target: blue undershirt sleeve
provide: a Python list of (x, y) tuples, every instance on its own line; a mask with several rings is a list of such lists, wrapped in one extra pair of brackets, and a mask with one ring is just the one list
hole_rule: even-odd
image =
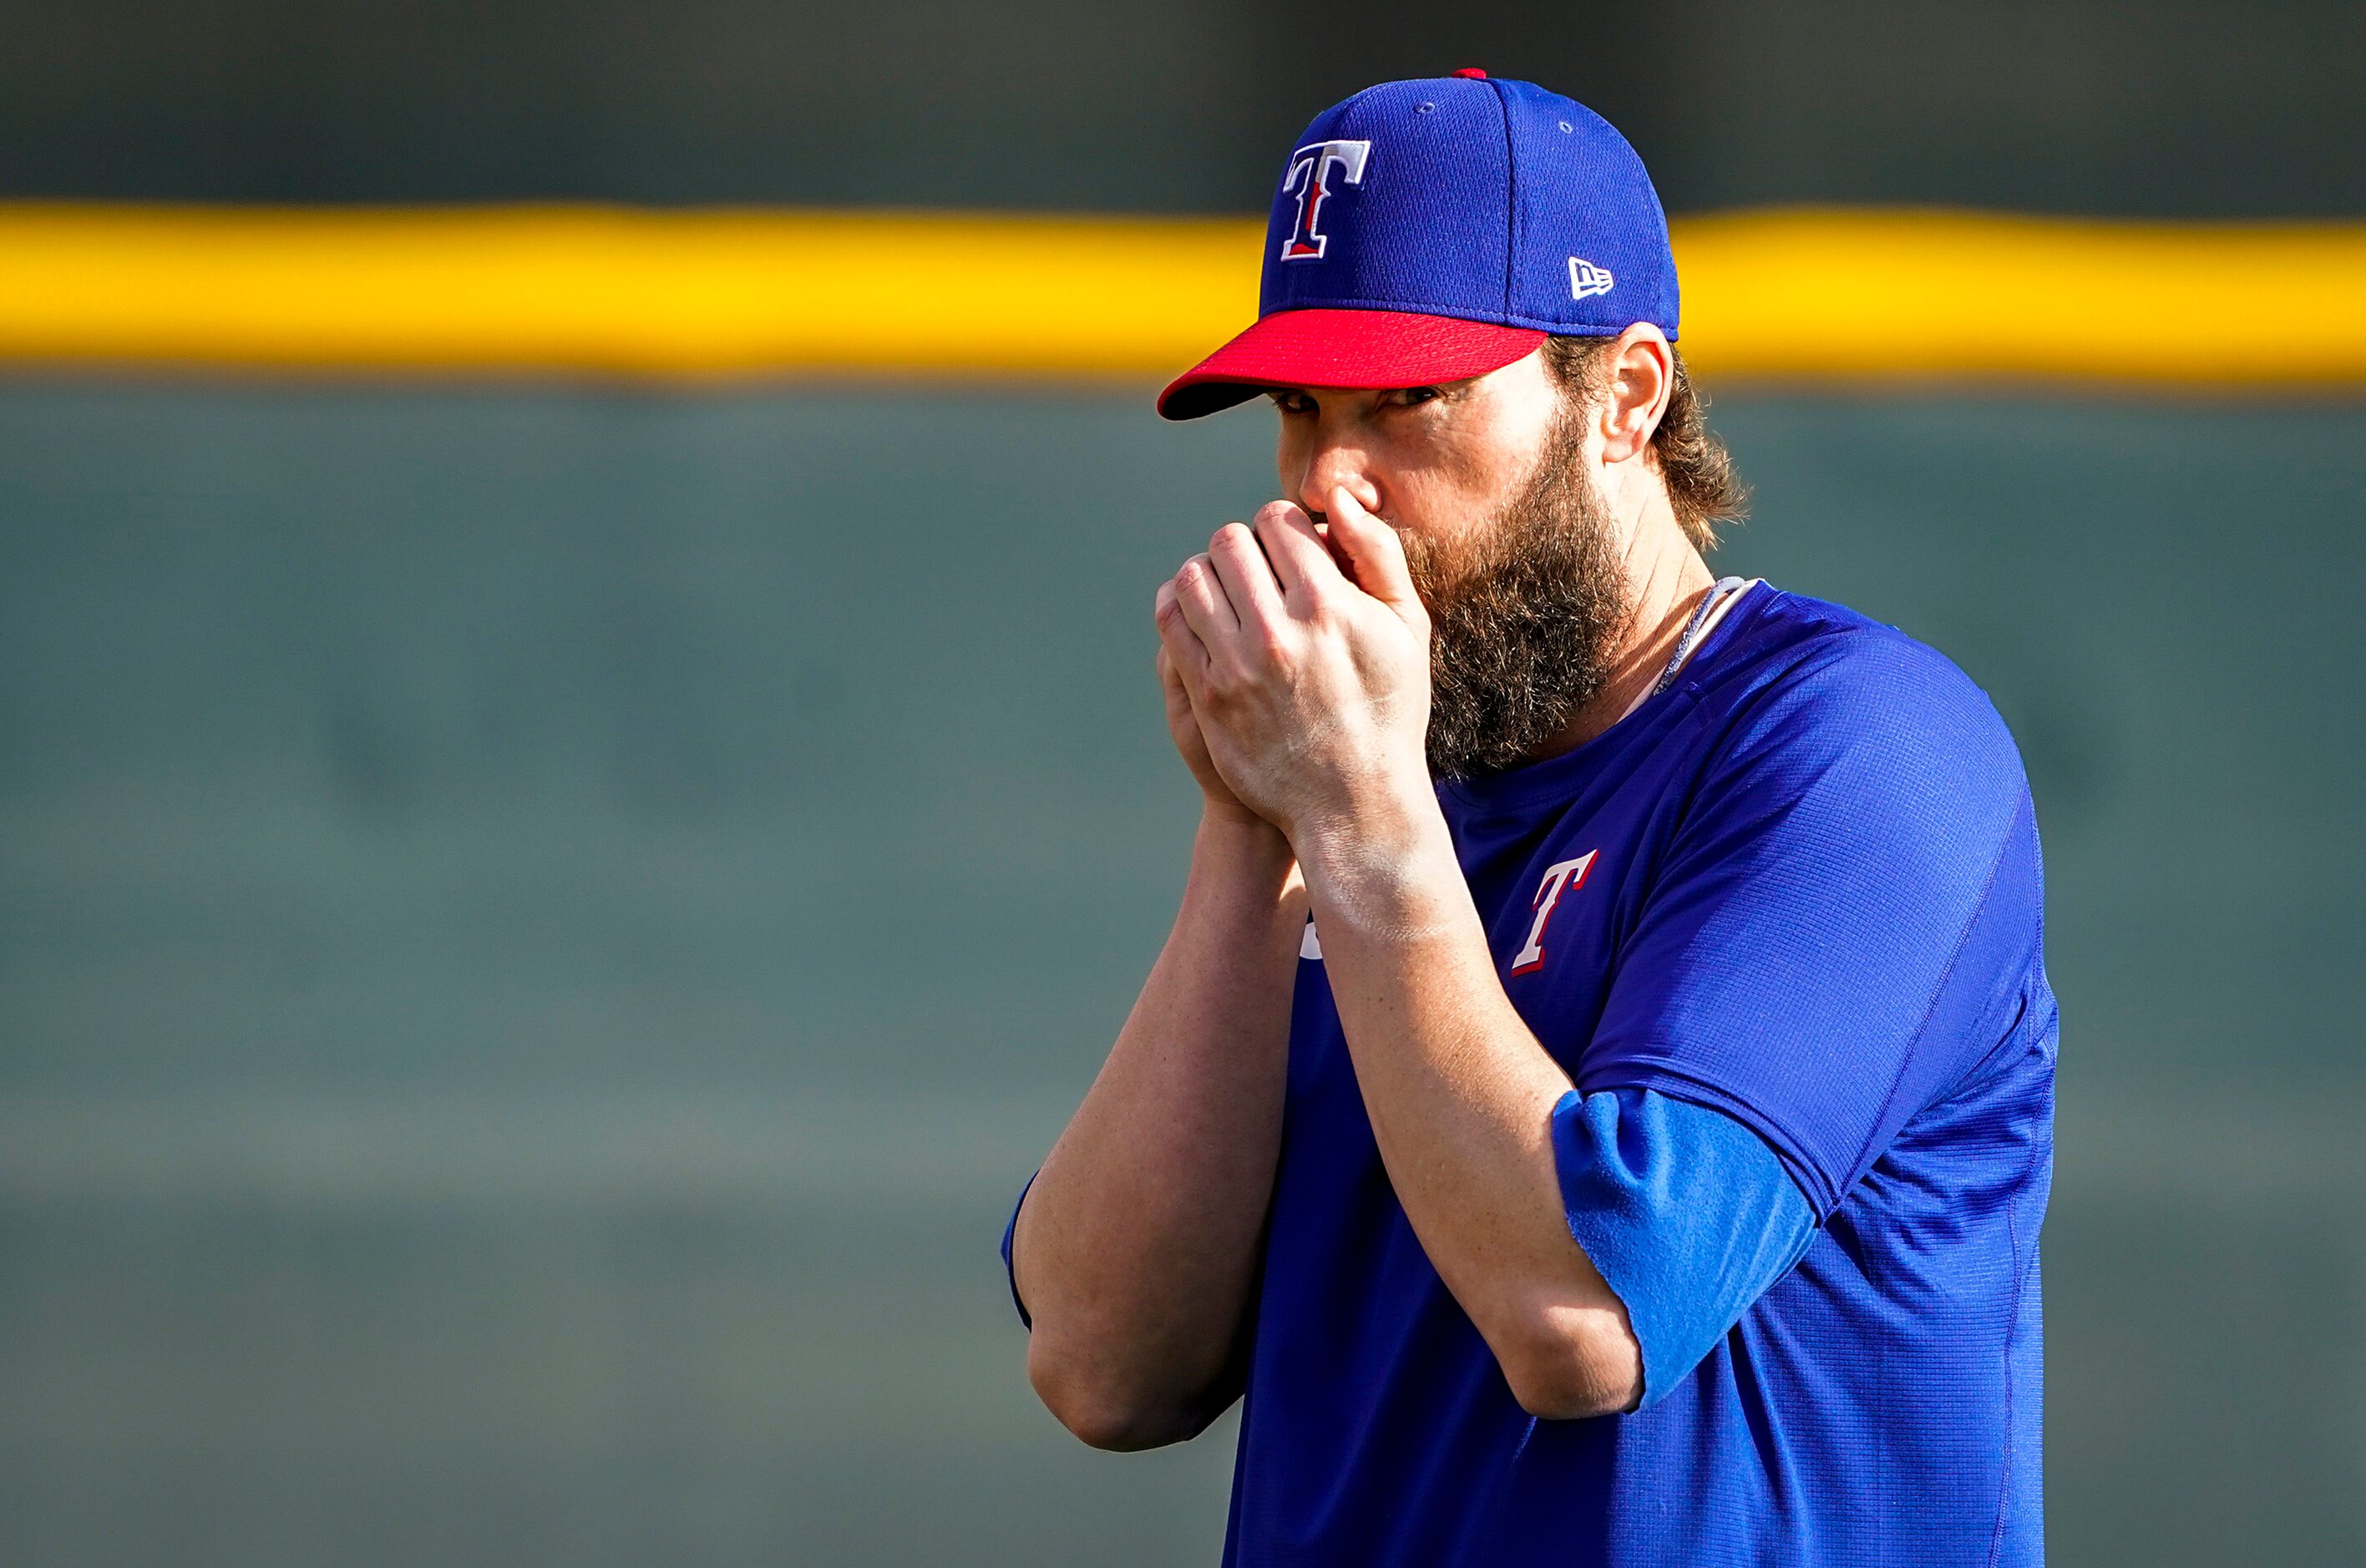
[(1013, 1304), (1022, 1326), (1031, 1331), (1031, 1317), (1021, 1298), (1016, 1282), (1013, 1252), (1016, 1222), (1035, 1177), (1031, 1175), (1014, 1204), (1001, 1238), (999, 1251)]
[(1567, 1093), (1553, 1109), (1550, 1131), (1567, 1223), (1576, 1241), (1627, 1308), (1643, 1361), (1644, 1384), (1639, 1408), (1652, 1405), (1691, 1372), (1756, 1300), (1797, 1261), (1812, 1240), (1816, 1220), (1809, 1204), (1771, 1147), (1749, 1126), (1722, 1113), (1642, 1088)]

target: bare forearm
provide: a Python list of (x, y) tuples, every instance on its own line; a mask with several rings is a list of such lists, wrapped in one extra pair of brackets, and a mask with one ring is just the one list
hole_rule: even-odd
[(1564, 1219), (1549, 1133), (1550, 1111), (1572, 1083), (1535, 1038), (1504, 994), (1442, 819), (1427, 800), (1374, 807), (1346, 831), (1301, 845), (1329, 979), (1377, 1141), (1401, 1203), (1435, 1268), (1496, 1351), (1517, 1394), (1538, 1413), (1582, 1414), (1624, 1406), (1639, 1389), (1639, 1354), (1628, 1367), (1625, 1310), (1571, 1237)]
[(1271, 828), (1212, 815), (1202, 823), (1178, 920), (1099, 1075), (1039, 1174), (1020, 1214), (1012, 1251), (1017, 1282), (1034, 1321), (1029, 1364), (1039, 1390), (1063, 1420), (1104, 1446), (1138, 1446), (1187, 1435), (1229, 1400), (1228, 1380), (1248, 1302), (1279, 1147), (1290, 997), (1306, 902), (1287, 844)]
[(1549, 1137), (1551, 1107), (1571, 1086), (1505, 997), (1432, 790), (1425, 754), (1432, 630), (1401, 539), (1372, 510), (1372, 498), (1342, 481), (1326, 487), (1323, 525), (1301, 507), (1279, 502), (1261, 510), (1255, 529), (1227, 524), (1158, 594), (1163, 668), (1178, 681), (1203, 755), (1231, 797), (1283, 829), (1305, 874), (1331, 987), (1381, 1158), (1409, 1221), (1440, 1275), (1490, 1345), (1520, 1402), (1538, 1414), (1577, 1415), (1618, 1407), (1640, 1384), (1640, 1361), (1622, 1307), (1567, 1230)]

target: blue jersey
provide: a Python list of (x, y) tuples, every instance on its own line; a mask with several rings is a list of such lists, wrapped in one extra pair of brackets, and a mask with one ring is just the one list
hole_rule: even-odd
[(1287, 1107), (1249, 1371), (1225, 1562), (1242, 1568), (1316, 1564), (2032, 1564), (2041, 1562), (2038, 1233), (2049, 1183), (2056, 1014), (2042, 966), (2041, 868), (2031, 800), (2011, 736), (1979, 689), (1932, 650), (1842, 609), (1756, 586), (1742, 596), (1670, 687), (1577, 751), (1495, 777), (1442, 787), (1439, 794), (1510, 999), (1578, 1088), (1554, 1114), (1554, 1145), (1572, 1231), (1629, 1306), (1647, 1366), (1644, 1404), (1629, 1414), (1564, 1422), (1528, 1417), (1414, 1237), (1380, 1162), (1319, 956), (1319, 916), (1301, 963), (1291, 1025)]

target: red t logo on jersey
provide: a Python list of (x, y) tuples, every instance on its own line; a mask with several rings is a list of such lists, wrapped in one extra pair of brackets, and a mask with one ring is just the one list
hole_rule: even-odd
[(1336, 168), (1343, 186), (1360, 186), (1370, 147), (1369, 140), (1330, 140), (1301, 147), (1292, 153), (1282, 185), (1283, 193), (1297, 196), (1297, 218), (1293, 231), (1279, 252), (1283, 261), (1319, 259), (1324, 255), (1328, 237), (1318, 228), (1322, 206), (1332, 194), (1330, 173)]
[(1536, 915), (1525, 945), (1515, 957), (1509, 974), (1516, 976), (1541, 969), (1546, 958), (1543, 943), (1549, 922), (1562, 896), (1582, 885), (1598, 851), (1590, 851), (1580, 857), (1556, 863), (1547, 868), (1533, 902)]

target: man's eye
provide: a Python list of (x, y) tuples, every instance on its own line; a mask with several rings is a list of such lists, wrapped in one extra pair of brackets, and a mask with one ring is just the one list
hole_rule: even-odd
[(1313, 398), (1302, 392), (1292, 390), (1275, 390), (1268, 394), (1275, 406), (1281, 411), (1287, 413), (1305, 413), (1313, 411), (1315, 406)]
[(1420, 386), (1402, 389), (1394, 394), (1395, 400), (1400, 406), (1414, 407), (1436, 399), (1442, 396), (1442, 390), (1436, 386)]

